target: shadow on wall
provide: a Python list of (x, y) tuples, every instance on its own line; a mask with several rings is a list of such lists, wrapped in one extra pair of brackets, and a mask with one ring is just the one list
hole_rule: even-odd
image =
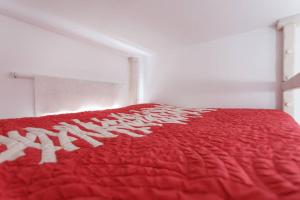
[(152, 92), (150, 96), (151, 101), (172, 103), (177, 102), (177, 104), (189, 106), (229, 107), (262, 108), (281, 108), (282, 94), (280, 87), (282, 80), (282, 35), (275, 30), (274, 27), (261, 29), (204, 43), (195, 44), (179, 50), (175, 50), (167, 54), (158, 56), (156, 65), (153, 71), (151, 87), (149, 87)]
[(226, 81), (199, 81), (196, 80), (187, 82), (176, 81), (176, 85), (168, 85), (162, 89), (162, 93), (158, 95), (157, 101), (155, 102), (165, 103), (167, 102), (176, 105), (186, 106), (201, 107), (223, 107), (227, 108), (231, 107), (244, 108), (273, 108), (277, 105), (272, 105), (277, 95), (278, 83), (274, 82), (248, 82)]

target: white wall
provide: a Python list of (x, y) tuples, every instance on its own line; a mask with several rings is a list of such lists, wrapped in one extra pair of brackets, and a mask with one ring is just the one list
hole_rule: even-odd
[(115, 50), (102, 46), (98, 46), (78, 41), (53, 33), (38, 28), (0, 15), (0, 103), (0, 118), (31, 116), (33, 115), (33, 82), (29, 80), (18, 80), (10, 79), (8, 75), (12, 71), (21, 73), (63, 77), (84, 79), (82, 80), (105, 81), (124, 84), (123, 90), (121, 91), (123, 99), (121, 104), (126, 102), (126, 96), (128, 80), (128, 63), (127, 56)]
[[(144, 86), (141, 91), (142, 95), (142, 102), (157, 102), (199, 107), (238, 107), (261, 108), (279, 108), (281, 103), (279, 84), (281, 80), (281, 45), (280, 38), (273, 29), (266, 28), (205, 43), (191, 45), (182, 49), (171, 49), (166, 53), (157, 55), (157, 57), (143, 60), (143, 65), (149, 66), (143, 68)], [(126, 84), (123, 89), (122, 102), (126, 102), (126, 95), (128, 79), (128, 64), (127, 55), (103, 46), (95, 46), (40, 29), (4, 16), (0, 16), (0, 112), (0, 118), (27, 116), (33, 116), (33, 83), (29, 80), (16, 80), (8, 78), (8, 73), (14, 71), (29, 74), (75, 78), (98, 81), (106, 81)]]
[(192, 45), (183, 49), (175, 50), (171, 50), (167, 53), (158, 55), (155, 63), (147, 73), (146, 88), (148, 101), (157, 102), (169, 103), (178, 105), (204, 107), (223, 107), (264, 108), (279, 108), (281, 103), (279, 85), (281, 78), (281, 57), (280, 37), (272, 28), (266, 28), (205, 43)]

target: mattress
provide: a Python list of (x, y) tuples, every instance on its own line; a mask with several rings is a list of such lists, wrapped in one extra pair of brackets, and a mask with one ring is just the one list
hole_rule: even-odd
[(109, 110), (48, 116), (43, 117), (0, 120), (0, 200), (41, 200), (46, 199), (57, 200), (78, 199), (148, 200), (156, 199), (217, 200), (230, 199), (243, 200), (276, 199), (285, 200), (300, 199), (300, 127), (289, 115), (276, 110), (238, 109), (192, 109), (156, 104), (144, 104)]

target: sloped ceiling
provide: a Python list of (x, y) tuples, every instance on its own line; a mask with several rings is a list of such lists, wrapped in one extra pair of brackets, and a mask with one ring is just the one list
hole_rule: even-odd
[(51, 16), (55, 19), (64, 19), (65, 27), (69, 27), (67, 23), (76, 23), (88, 30), (97, 33), (105, 35), (131, 45), (145, 52), (158, 52), (165, 51), (171, 48), (178, 48), (189, 45), (217, 39), (230, 35), (236, 34), (274, 25), (277, 20), (281, 18), (300, 13), (300, 0), (0, 0), (1, 3), (6, 2), (13, 3), (17, 6), (30, 8), (31, 12), (43, 13), (49, 17), (43, 23), (51, 23)]

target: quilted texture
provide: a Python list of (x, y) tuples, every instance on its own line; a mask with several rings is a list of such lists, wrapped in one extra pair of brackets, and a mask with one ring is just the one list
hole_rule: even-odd
[[(105, 144), (94, 149), (84, 141), (78, 139), (75, 144), (82, 148), (71, 152), (61, 151), (57, 153), (58, 163), (39, 164), (40, 152), (34, 149), (26, 149), (26, 155), (13, 161), (7, 161), (0, 164), (0, 199), (6, 200), (85, 199), (94, 200), (109, 199), (119, 200), (123, 199), (134, 200), (167, 199), (206, 200), (237, 199), (245, 200), (274, 199), (292, 200), (300, 199), (300, 128), (293, 119), (283, 112), (274, 110), (224, 109), (220, 109), (216, 111), (208, 112), (197, 118), (191, 118), (187, 124), (165, 124), (160, 127), (156, 126), (151, 128), (153, 133), (141, 138), (136, 138), (125, 135), (112, 139), (100, 139)], [(151, 104), (146, 104), (104, 111), (31, 118), (4, 120), (0, 120), (0, 135), (5, 135), (8, 131), (15, 130), (22, 132), (23, 128), (31, 126), (49, 129), (59, 122), (76, 118), (82, 120), (89, 119), (96, 115), (103, 118), (113, 112), (121, 112), (125, 113), (132, 109), (139, 109), (155, 106)], [(0, 146), (0, 152), (4, 150), (4, 146)]]

